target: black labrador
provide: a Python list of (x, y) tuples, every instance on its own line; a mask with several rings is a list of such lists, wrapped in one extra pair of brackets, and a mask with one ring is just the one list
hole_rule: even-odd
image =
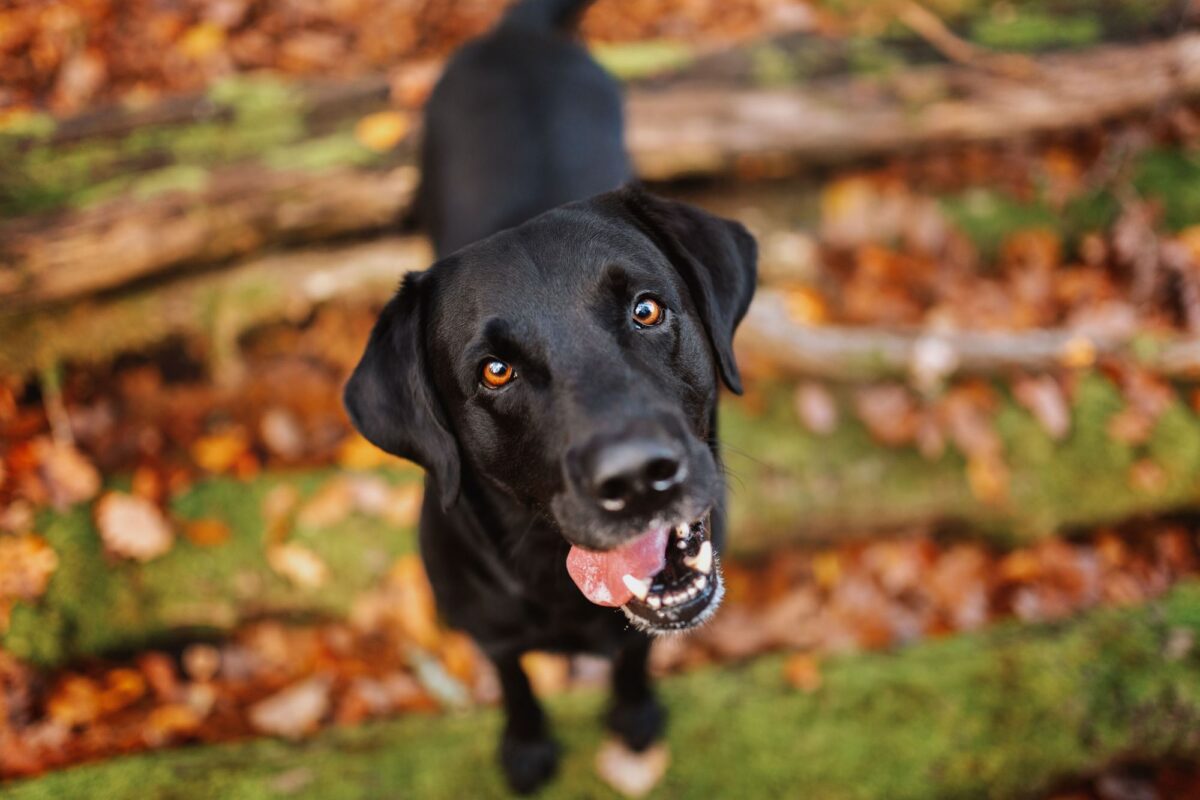
[(740, 392), (731, 339), (751, 300), (755, 283), (756, 243), (740, 224), (630, 188), (611, 190), (629, 179), (618, 88), (569, 35), (581, 0), (528, 0), (514, 7), (495, 30), (458, 53), (430, 99), (421, 210), (435, 238), (440, 259), (426, 272), (409, 274), (382, 313), (344, 395), (351, 420), (365, 437), (386, 451), (414, 460), (428, 470), (419, 545), (441, 611), (449, 623), (470, 633), (498, 668), (507, 716), (499, 757), (512, 789), (530, 792), (553, 776), (559, 753), (518, 659), (526, 651), (594, 652), (615, 658), (609, 728), (636, 751), (659, 738), (666, 718), (646, 675), (651, 634), (692, 628), (713, 614), (722, 594), (719, 554), (724, 528), (724, 488), (716, 435), (718, 383)]

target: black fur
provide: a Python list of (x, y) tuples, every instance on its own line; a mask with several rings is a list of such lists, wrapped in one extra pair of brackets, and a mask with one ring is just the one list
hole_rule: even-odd
[[(571, 544), (604, 550), (628, 541), (657, 519), (687, 520), (711, 507), (714, 544), (720, 548), (724, 529), (723, 490), (715, 433), (719, 383), (741, 388), (730, 342), (755, 288), (754, 241), (739, 224), (628, 187), (538, 213), (611, 188), (629, 178), (615, 89), (581, 49), (544, 26), (585, 4), (560, 1), (521, 4), (493, 33), (455, 59), (431, 103), (422, 203), (442, 257), (425, 273), (409, 275), (380, 317), (344, 394), (354, 426), (378, 447), (421, 463), (428, 472), (420, 529), (421, 550), (440, 610), (449, 623), (470, 633), (496, 665), (501, 680), (507, 721), (498, 753), (510, 786), (530, 793), (554, 775), (559, 751), (518, 660), (528, 650), (599, 653), (615, 658), (609, 728), (637, 751), (659, 738), (666, 719), (645, 671), (650, 638), (631, 628), (620, 610), (592, 605), (571, 582), (564, 563)], [(589, 474), (597, 448), (650, 441), (678, 456), (687, 475), (651, 503), (614, 511), (600, 507)], [(661, 326), (641, 329), (630, 320), (631, 306), (648, 293), (668, 310)], [(517, 377), (498, 391), (481, 385), (481, 365), (493, 357), (514, 365)], [(488, 95), (487, 108), (462, 103)]]
[(464, 46), (450, 61), (427, 104), (422, 152), (422, 181), (418, 197), (417, 215), (430, 234), (440, 257), (495, 232), (518, 224), (552, 208), (619, 187), (634, 176), (623, 144), (623, 114), (620, 87), (570, 35), (574, 21), (591, 0), (533, 0), (517, 4), (491, 33)]

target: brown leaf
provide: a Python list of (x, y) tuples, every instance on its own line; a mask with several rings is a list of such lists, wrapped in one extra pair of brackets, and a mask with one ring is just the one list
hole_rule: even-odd
[(191, 445), (191, 452), (194, 462), (204, 470), (214, 473), (224, 473), (230, 471), (248, 451), (249, 443), (245, 433), (239, 428), (231, 428), (226, 430), (199, 438)]
[(788, 657), (784, 667), (784, 678), (789, 685), (806, 693), (816, 692), (821, 686), (822, 682), (821, 672), (818, 660), (812, 655), (807, 653), (797, 653)]
[(292, 543), (285, 543), (270, 547), (267, 552), (267, 559), (271, 569), (298, 587), (311, 590), (318, 589), (327, 582), (329, 575), (328, 567), (314, 552), (304, 546)]
[(638, 798), (645, 796), (657, 785), (668, 768), (670, 761), (669, 749), (663, 744), (657, 744), (641, 753), (635, 753), (615, 739), (609, 739), (601, 747), (596, 756), (595, 766), (598, 776), (611, 788), (625, 797)]
[(221, 520), (213, 519), (201, 519), (187, 522), (184, 527), (184, 536), (193, 544), (200, 547), (215, 547), (225, 543), (231, 538), (231, 530), (229, 525)]
[(315, 731), (320, 721), (329, 710), (331, 684), (328, 678), (321, 676), (314, 676), (291, 686), (251, 706), (248, 712), (248, 718), (252, 726), (261, 733), (293, 739), (297, 739)]
[(345, 520), (354, 508), (354, 497), (348, 480), (339, 477), (328, 481), (306, 502), (300, 508), (295, 519), (299, 526), (307, 528), (322, 528), (331, 527)]
[[(0, 607), (16, 601), (32, 601), (42, 596), (58, 566), (57, 554), (43, 538), (34, 534), (17, 535), (0, 535)], [(5, 628), (3, 615), (0, 615), (0, 632)]]
[(389, 151), (401, 141), (410, 129), (411, 125), (408, 115), (397, 111), (380, 111), (363, 117), (355, 124), (354, 135), (357, 141), (369, 149), (381, 153)]
[(288, 409), (280, 407), (273, 407), (264, 413), (259, 424), (259, 432), (263, 442), (269, 451), (280, 458), (291, 461), (299, 458), (305, 453), (306, 445), (304, 430), (296, 415)]
[(376, 447), (356, 432), (346, 439), (338, 449), (337, 462), (343, 468), (353, 470), (367, 470), (376, 468), (395, 461), (393, 457)]
[(839, 417), (837, 404), (831, 392), (822, 384), (807, 381), (797, 388), (794, 398), (794, 405), (797, 415), (808, 430), (816, 434), (824, 436), (832, 434), (837, 428)]
[(1014, 382), (1014, 394), (1018, 402), (1030, 412), (1049, 436), (1056, 441), (1060, 441), (1069, 433), (1071, 421), (1069, 408), (1064, 394), (1058, 382), (1050, 375), (1035, 376), (1022, 376)]
[(76, 503), (92, 499), (100, 491), (101, 481), (99, 473), (89, 460), (71, 444), (57, 442), (47, 437), (40, 437), (33, 442), (34, 455), (38, 462), (40, 473), (52, 503), (58, 508), (63, 509)]
[(536, 694), (542, 698), (561, 693), (567, 688), (570, 675), (570, 661), (563, 655), (532, 651), (522, 655), (520, 662)]
[(860, 389), (855, 393), (854, 402), (857, 415), (875, 439), (886, 446), (899, 446), (913, 441), (920, 423), (920, 416), (914, 399), (904, 386), (892, 384), (874, 386)]
[(144, 562), (152, 560), (168, 553), (174, 542), (174, 533), (160, 510), (153, 504), (145, 499), (118, 492), (109, 492), (98, 501), (95, 508), (96, 525), (107, 550), (117, 556)]
[(1164, 468), (1149, 458), (1144, 458), (1134, 463), (1129, 472), (1129, 484), (1135, 491), (1147, 494), (1159, 494), (1166, 489), (1168, 477)]

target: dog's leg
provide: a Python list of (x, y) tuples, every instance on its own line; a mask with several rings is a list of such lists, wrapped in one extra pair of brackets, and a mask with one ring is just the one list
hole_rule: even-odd
[(610, 730), (617, 734), (627, 747), (636, 752), (643, 751), (660, 738), (666, 724), (666, 710), (659, 702), (653, 690), (647, 664), (652, 639), (647, 636), (639, 636), (618, 654), (614, 662), (613, 677), (614, 702), (607, 717), (607, 724)]
[(550, 737), (545, 715), (520, 664), (518, 655), (514, 653), (494, 658), (502, 688), (506, 722), (499, 755), (502, 767), (512, 789), (519, 794), (530, 794), (552, 778), (557, 769), (559, 750), (557, 743)]

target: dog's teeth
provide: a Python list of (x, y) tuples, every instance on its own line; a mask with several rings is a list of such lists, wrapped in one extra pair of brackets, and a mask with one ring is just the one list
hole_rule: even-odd
[(682, 539), (686, 539), (690, 531), (690, 524), (685, 522), (676, 526), (675, 531), (676, 535)]
[(707, 586), (708, 582), (708, 578), (704, 575), (699, 575), (694, 584), (698, 591), (704, 590)]
[(706, 574), (710, 573), (712, 569), (713, 555), (711, 541), (704, 541), (701, 546), (696, 556), (692, 558), (685, 558), (684, 563), (688, 566), (702, 573)]
[(622, 579), (626, 587), (640, 600), (645, 601), (649, 593), (649, 587), (646, 582), (636, 578), (630, 574), (625, 574)]
[(661, 607), (662, 601), (659, 596), (655, 595), (651, 595), (646, 599), (647, 604), (653, 609), (657, 610)]

